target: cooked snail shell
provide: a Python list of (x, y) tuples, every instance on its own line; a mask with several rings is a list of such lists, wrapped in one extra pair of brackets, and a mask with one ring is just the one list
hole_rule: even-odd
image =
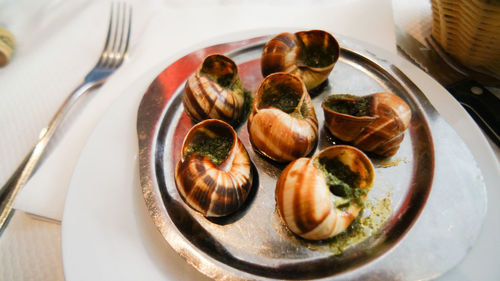
[(408, 128), (411, 117), (411, 110), (407, 103), (395, 94), (386, 92), (382, 93), (377, 93), (361, 97), (350, 95), (333, 95), (328, 97), (323, 101), (322, 106), (325, 118), (325, 125), (333, 135), (343, 141), (348, 142), (353, 145), (364, 151), (371, 152), (383, 156), (393, 156), (397, 152), (404, 137), (404, 132)]
[(312, 240), (320, 240), (332, 237), (344, 231), (358, 215), (361, 209), (374, 180), (374, 169), (369, 159), (359, 150), (351, 146), (341, 145), (335, 145), (324, 149), (312, 158), (300, 158), (291, 163), (284, 169), (277, 182), (275, 194), (278, 212), (287, 226), (292, 232), (304, 238)]
[(293, 34), (289, 33), (283, 33), (279, 34), (266, 43), (264, 47), (261, 62), (261, 66), (264, 77), (272, 73), (279, 72), (285, 72), (294, 74), (300, 77), (304, 82), (308, 90), (314, 89), (327, 79), (340, 55), (340, 48), (338, 43), (332, 35), (322, 30), (311, 30), (298, 32)]
[(306, 155), (311, 152), (315, 145), (318, 137), (318, 123), (310, 97), (303, 83), (300, 78), (294, 75), (286, 73), (276, 73), (268, 76), (262, 81), (257, 90), (253, 105), (252, 112), (249, 117), (248, 126), (249, 135), (252, 145), (257, 151), (275, 161), (282, 162), (288, 162)]
[(224, 216), (233, 213), (242, 206), (249, 193), (252, 183), (252, 176), (249, 157), (245, 148), (230, 125), (222, 121), (214, 119), (210, 119), (199, 123), (191, 128), (184, 140), (181, 153), (181, 159), (177, 165), (175, 172), (176, 186), (182, 198), (190, 207), (208, 217)]
[(245, 110), (246, 93), (242, 86), (238, 73), (238, 69), (235, 63), (229, 58), (223, 55), (218, 54), (214, 54), (206, 57), (201, 65), (195, 73), (188, 78), (185, 87), (185, 92), (182, 99), (185, 110), (194, 122), (199, 122), (206, 119), (217, 119), (222, 120), (234, 125), (241, 121), (240, 119)]

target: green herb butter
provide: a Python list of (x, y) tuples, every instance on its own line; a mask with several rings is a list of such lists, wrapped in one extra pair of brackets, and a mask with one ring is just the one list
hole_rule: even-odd
[(269, 107), (271, 106), (281, 110), (286, 113), (292, 113), (296, 108), (300, 100), (300, 96), (296, 94), (293, 90), (283, 84), (278, 84), (275, 89), (270, 90), (263, 95), (261, 101), (261, 107)]
[[(335, 200), (334, 205), (338, 208), (344, 208), (349, 206), (352, 201), (359, 206), (363, 206), (362, 197), (367, 194), (368, 190), (355, 187), (358, 186), (361, 179), (358, 173), (351, 171), (349, 167), (336, 158), (331, 159), (323, 158), (319, 158), (317, 164), (321, 169), (325, 177), (328, 186), (330, 190), (335, 196)], [(341, 199), (337, 198), (341, 196)]]
[(378, 201), (373, 206), (371, 203), (367, 202), (363, 211), (364, 215), (360, 215), (348, 228), (347, 230), (334, 237), (327, 241), (328, 250), (336, 255), (340, 254), (350, 247), (363, 241), (367, 238), (379, 232), (383, 225), (389, 218), (392, 212), (392, 207), (390, 198), (390, 194), (388, 196)]
[(210, 159), (215, 165), (219, 165), (227, 156), (233, 144), (232, 138), (222, 136), (210, 137), (203, 133), (199, 133), (199, 136), (195, 137), (185, 150), (185, 155), (186, 157), (192, 154), (197, 153), (210, 158)]
[(389, 191), (383, 198), (375, 201), (367, 201), (362, 212), (345, 231), (331, 238), (320, 241), (314, 241), (303, 239), (297, 240), (300, 244), (311, 249), (331, 253), (335, 255), (341, 254), (348, 249), (364, 241), (371, 236), (376, 236), (390, 217), (392, 213), (391, 193)]
[(364, 116), (369, 116), (369, 98), (360, 97), (352, 95), (344, 94), (338, 94), (340, 95), (329, 96), (325, 102), (326, 107), (336, 112), (340, 113), (359, 117)]
[(212, 80), (224, 88), (231, 88), (233, 80), (234, 74), (232, 73), (221, 74), (219, 75), (218, 76), (210, 73), (204, 72), (205, 73), (201, 72), (205, 75), (210, 79)]
[(319, 46), (311, 46), (307, 48), (302, 49), (304, 50), (299, 54), (299, 59), (306, 65), (312, 67), (324, 67), (328, 66), (333, 63), (334, 59), (334, 57), (333, 56), (326, 53), (326, 50)]

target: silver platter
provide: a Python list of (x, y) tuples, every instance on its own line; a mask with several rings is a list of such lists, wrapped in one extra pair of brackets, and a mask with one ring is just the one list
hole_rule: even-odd
[(391, 159), (371, 158), (376, 168), (376, 180), (367, 200), (373, 204), (385, 198), (390, 198), (391, 213), (369, 237), (338, 254), (328, 250), (329, 241), (311, 242), (300, 238), (289, 232), (280, 219), (275, 209), (274, 189), (276, 180), (285, 166), (268, 161), (254, 152), (249, 141), (245, 123), (238, 130), (238, 134), (249, 153), (256, 176), (250, 197), (243, 209), (226, 218), (208, 219), (188, 207), (177, 193), (173, 172), (180, 155), (180, 147), (186, 133), (192, 125), (183, 108), (181, 100), (185, 81), (195, 70), (206, 55), (213, 53), (225, 53), (237, 63), (244, 86), (254, 92), (262, 78), (260, 71), (260, 57), (263, 45), (270, 37), (262, 37), (208, 47), (184, 56), (166, 68), (152, 83), (142, 99), (138, 113), (137, 125), (139, 145), (140, 178), (145, 201), (153, 221), (168, 243), (189, 263), (201, 272), (214, 279), (296, 279), (369, 280), (419, 280), (436, 278), (457, 264), (465, 255), (478, 234), (486, 211), (486, 192), (480, 171), (467, 147), (454, 131), (438, 114), (418, 87), (391, 62), (391, 55), (375, 55), (363, 44), (348, 38), (337, 36), (342, 47), (341, 56), (329, 78), (327, 86), (312, 95), (320, 127), (320, 138), (316, 152), (332, 144), (332, 139), (323, 126), (323, 116), (320, 105), (325, 96), (335, 93), (346, 93), (364, 95), (376, 92), (391, 91), (404, 99), (412, 108), (412, 120), (400, 149)]

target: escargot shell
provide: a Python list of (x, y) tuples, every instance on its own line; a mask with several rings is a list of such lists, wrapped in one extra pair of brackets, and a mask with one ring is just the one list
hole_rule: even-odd
[(224, 216), (233, 213), (243, 205), (250, 191), (252, 183), (252, 176), (249, 157), (245, 148), (230, 125), (222, 121), (214, 119), (208, 119), (192, 127), (185, 137), (181, 153), (181, 159), (176, 167), (175, 174), (176, 185), (180, 195), (190, 207), (208, 217)]
[(343, 141), (348, 142), (353, 145), (364, 151), (371, 152), (381, 156), (392, 156), (396, 154), (404, 137), (404, 132), (408, 128), (411, 118), (411, 110), (407, 103), (395, 94), (384, 92), (361, 97), (350, 95), (333, 95), (328, 97), (323, 101), (322, 106), (325, 118), (325, 125), (333, 135)]
[(309, 95), (303, 83), (300, 78), (294, 75), (286, 73), (275, 73), (268, 76), (262, 81), (257, 90), (248, 123), (248, 128), (250, 140), (253, 146), (257, 151), (275, 161), (282, 162), (288, 162), (306, 155), (311, 152), (317, 142), (318, 134), (318, 123), (314, 109)]
[(185, 91), (182, 99), (185, 111), (195, 123), (207, 119), (217, 119), (225, 121), (233, 125), (238, 124), (245, 110), (245, 103), (248, 98), (247, 94), (243, 88), (238, 73), (238, 69), (235, 63), (229, 58), (223, 55), (215, 54), (206, 57), (196, 72), (188, 78), (185, 87)]
[(289, 33), (283, 33), (279, 34), (266, 43), (264, 47), (261, 62), (261, 67), (264, 77), (275, 72), (286, 72), (294, 74), (300, 77), (304, 82), (308, 90), (314, 89), (327, 79), (340, 55), (340, 48), (338, 43), (332, 35), (322, 30), (311, 30), (298, 32), (293, 34)]
[(344, 231), (359, 214), (367, 195), (373, 184), (374, 178), (374, 169), (369, 159), (359, 150), (351, 146), (341, 145), (327, 147), (312, 158), (300, 158), (291, 163), (284, 169), (277, 182), (275, 196), (279, 213), (288, 228), (294, 233), (304, 238), (312, 240), (320, 240), (332, 237)]

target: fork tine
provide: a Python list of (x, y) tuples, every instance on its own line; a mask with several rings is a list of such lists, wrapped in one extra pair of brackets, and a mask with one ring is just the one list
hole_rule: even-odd
[(123, 10), (123, 7), (124, 3), (122, 2), (118, 2), (118, 7), (116, 13), (116, 19), (114, 27), (115, 27), (114, 32), (113, 44), (112, 44), (109, 55), (109, 60), (106, 66), (114, 69), (114, 65), (116, 60), (117, 48), (119, 47), (118, 40), (118, 34), (124, 32), (121, 28), (122, 25), (119, 23), (122, 21), (121, 14), (121, 10)]
[(116, 35), (120, 34), (119, 38), (116, 38), (115, 44), (113, 50), (113, 55), (110, 67), (113, 68), (116, 66), (117, 62), (119, 62), (120, 58), (120, 52), (121, 46), (123, 42), (124, 29), (125, 19), (125, 4), (122, 2), (119, 3), (117, 25), (117, 30)]
[(130, 38), (131, 31), (132, 19), (132, 7), (129, 7), (128, 27), (127, 30), (127, 36), (125, 44), (125, 48), (123, 52), (123, 59), (128, 55), (128, 51)]
[(104, 52), (104, 60), (101, 66), (102, 67), (106, 68), (110, 67), (112, 62), (114, 58), (114, 49), (116, 45), (116, 40), (118, 32), (119, 26), (120, 16), (119, 18), (120, 3), (117, 4), (113, 2), (112, 5), (111, 11), (112, 15), (110, 17), (110, 27), (111, 27), (108, 31), (110, 35), (111, 40)]
[(111, 6), (110, 27), (108, 33), (110, 40), (107, 45), (103, 52), (103, 60), (99, 66), (106, 68), (111, 68), (114, 60), (116, 44), (120, 26), (119, 21), (120, 23), (120, 2), (118, 3), (113, 2)]
[(106, 48), (103, 52), (102, 60), (99, 61), (98, 66), (113, 69), (120, 66), (124, 60), (128, 52), (131, 31), (132, 17), (132, 8), (123, 2), (119, 2), (116, 6), (113, 2), (112, 8), (114, 6), (112, 18), (110, 21), (110, 28), (108, 36), (110, 40), (106, 46)]
[(121, 11), (122, 18), (120, 26), (120, 37), (119, 42), (115, 50), (114, 51), (115, 59), (114, 59), (112, 67), (117, 67), (121, 64), (123, 56), (124, 40), (126, 36), (125, 23), (126, 25), (127, 19), (127, 14), (126, 5), (123, 3)]
[(128, 53), (132, 20), (132, 7), (127, 5), (125, 2), (119, 2), (117, 3), (112, 3), (111, 8), (111, 12), (106, 42), (100, 58), (97, 64), (100, 67), (113, 69), (119, 67)]
[(127, 10), (127, 6), (124, 4), (122, 11), (123, 18), (121, 26), (121, 33), (120, 42), (117, 49), (116, 48), (115, 56), (116, 54), (115, 59), (113, 67), (117, 67), (120, 66), (127, 54), (129, 41), (130, 37), (131, 23), (132, 12), (131, 7), (128, 7), (128, 11)]
[(101, 55), (99, 61), (98, 60), (97, 65), (103, 65), (104, 61), (107, 59), (108, 55), (107, 51), (108, 49), (112, 33), (113, 14), (114, 10), (114, 3), (112, 3), (111, 6), (110, 17), (107, 34), (105, 44), (101, 53)]

